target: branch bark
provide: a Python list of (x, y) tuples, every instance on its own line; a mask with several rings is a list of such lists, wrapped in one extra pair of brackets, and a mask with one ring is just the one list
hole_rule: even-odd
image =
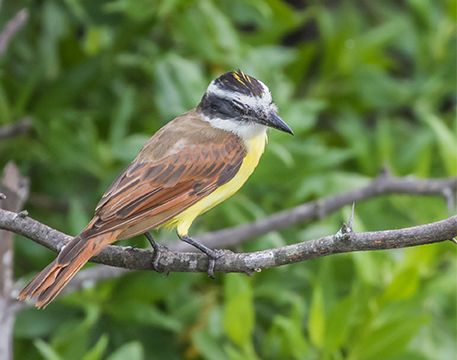
[[(13, 358), (13, 350), (12, 348), (14, 317), (15, 312), (13, 306), (14, 302), (11, 301), (11, 293), (13, 289), (13, 233), (0, 230), (0, 331), (2, 335), (0, 337), (0, 359), (9, 360)], [(28, 181), (21, 176), (17, 168), (13, 163), (8, 163), (5, 168), (2, 181), (0, 183), (0, 190), (4, 195), (0, 200), (0, 207), (14, 211), (18, 211), (23, 206), (28, 194)]]
[(10, 20), (8, 22), (4, 28), (0, 33), (0, 58), (5, 54), (9, 44), (12, 38), (25, 24), (28, 18), (29, 13), (27, 9), (22, 9)]
[[(402, 229), (359, 233), (350, 232), (342, 236), (338, 234), (324, 237), (278, 248), (246, 253), (235, 253), (228, 251), (217, 261), (215, 270), (221, 272), (250, 272), (334, 254), (357, 251), (378, 250), (415, 246), (450, 240), (457, 236), (457, 215), (444, 220), (424, 225)], [(0, 227), (21, 234), (54, 251), (59, 251), (69, 241), (71, 237), (25, 216), (4, 210), (0, 210)], [(112, 266), (135, 270), (152, 270), (153, 252), (149, 250), (117, 246), (109, 246), (90, 261)], [(163, 248), (159, 263), (164, 271), (173, 272), (206, 272), (208, 264), (206, 256), (200, 253), (180, 253), (172, 252)]]
[(0, 127), (0, 140), (17, 137), (26, 133), (32, 128), (32, 121), (30, 117), (26, 117), (21, 119), (14, 123), (5, 125)]
[[(384, 172), (364, 187), (303, 204), (288, 210), (282, 211), (250, 223), (213, 232), (208, 233), (198, 237), (198, 241), (210, 247), (233, 247), (248, 239), (263, 235), (269, 232), (286, 228), (298, 224), (304, 224), (324, 217), (347, 205), (384, 195), (398, 194), (432, 196), (442, 196), (445, 200), (450, 213), (454, 207), (457, 188), (457, 177), (442, 179), (418, 179), (413, 177), (397, 178)], [(189, 245), (181, 242), (174, 242), (166, 246), (181, 251), (190, 249)]]
[[(281, 248), (252, 253), (236, 254), (230, 252), (217, 262), (216, 270), (226, 272), (234, 271), (241, 272), (251, 272), (256, 270), (343, 252), (394, 248), (418, 245), (450, 239), (457, 235), (456, 224), (457, 220), (455, 216), (444, 221), (415, 228), (368, 233), (350, 233), (343, 242), (339, 236), (330, 236)], [(299, 223), (305, 223), (325, 216), (348, 204), (382, 195), (393, 194), (444, 196), (450, 204), (449, 196), (454, 197), (457, 186), (457, 178), (426, 180), (411, 178), (395, 178), (383, 174), (365, 187), (298, 206), (292, 209), (280, 212), (252, 223), (207, 234), (197, 238), (209, 245), (215, 247), (233, 246), (249, 238)], [(117, 267), (98, 266), (81, 271), (70, 284), (66, 292), (76, 290), (96, 281), (114, 277), (125, 273), (126, 269), (150, 269), (153, 253), (147, 250), (110, 246), (93, 261)], [(22, 214), (17, 214), (0, 210), (0, 228), (4, 228), (30, 238), (38, 243), (58, 252), (72, 237), (46, 226)], [(181, 253), (177, 254), (164, 250), (159, 263), (165, 271), (206, 271), (207, 259), (199, 253)], [(173, 242), (166, 245), (173, 250), (183, 250), (181, 243)]]
[[(422, 180), (410, 177), (398, 178), (382, 175), (364, 187), (297, 206), (289, 210), (282, 211), (251, 223), (201, 235), (197, 239), (206, 245), (216, 247), (228, 247), (236, 245), (245, 240), (300, 223), (304, 224), (316, 219), (322, 218), (346, 205), (365, 200), (381, 195), (394, 194), (422, 195), (433, 196), (454, 196), (457, 189), (457, 177), (442, 179), (430, 179)], [(44, 246), (58, 251), (73, 238), (21, 214), (5, 214), (0, 208), (0, 228), (12, 231), (27, 237)], [(166, 245), (173, 250), (180, 251), (190, 249), (195, 250), (180, 242), (171, 242)]]

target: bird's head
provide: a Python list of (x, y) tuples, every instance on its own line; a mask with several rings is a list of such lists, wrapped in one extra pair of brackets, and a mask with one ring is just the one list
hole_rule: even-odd
[(277, 115), (277, 106), (273, 103), (271, 93), (267, 86), (262, 82), (238, 70), (239, 71), (227, 72), (211, 82), (197, 108), (207, 121), (216, 127), (231, 131), (244, 137), (249, 136), (270, 127), (292, 134), (292, 129)]

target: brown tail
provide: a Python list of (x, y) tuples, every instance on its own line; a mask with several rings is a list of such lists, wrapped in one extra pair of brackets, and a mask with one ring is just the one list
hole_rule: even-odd
[(109, 233), (85, 239), (83, 233), (75, 238), (59, 253), (56, 259), (38, 274), (35, 277), (18, 295), (18, 300), (24, 300), (28, 298), (37, 298), (35, 306), (38, 308), (42, 308), (46, 306), (61, 292), (63, 288), (73, 277), (80, 268), (92, 257), (98, 254), (104, 248), (111, 243), (115, 241), (118, 233)]

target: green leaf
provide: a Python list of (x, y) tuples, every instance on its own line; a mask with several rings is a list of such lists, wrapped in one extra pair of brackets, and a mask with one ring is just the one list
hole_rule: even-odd
[(42, 357), (46, 360), (61, 360), (64, 358), (61, 358), (55, 350), (48, 344), (42, 340), (38, 339), (34, 341), (35, 348), (36, 347), (37, 348)]
[(132, 341), (123, 345), (115, 351), (109, 356), (108, 356), (106, 360), (144, 360), (144, 353), (143, 348), (140, 342), (136, 341)]
[(48, 307), (45, 311), (37, 311), (33, 308), (25, 309), (17, 313), (14, 331), (15, 338), (31, 339), (41, 337), (43, 338), (47, 337), (54, 332), (57, 327), (74, 315), (69, 311), (59, 306)]
[(274, 326), (278, 328), (276, 336), (281, 336), (283, 339), (285, 347), (290, 355), (293, 355), (294, 358), (299, 359), (308, 352), (308, 345), (304, 337), (302, 330), (294, 320), (281, 316), (277, 316), (274, 320)]
[(75, 318), (69, 321), (64, 322), (59, 326), (55, 332), (51, 342), (52, 347), (66, 360), (80, 359), (85, 353), (90, 341), (90, 331), (97, 322), (100, 315), (98, 306), (88, 305), (85, 309), (86, 311), (85, 316), (81, 322), (81, 318)]
[(153, 65), (152, 71), (155, 81), (155, 86), (154, 101), (163, 119), (165, 120), (177, 115), (187, 112), (190, 108), (194, 107), (199, 99), (201, 93), (205, 88), (205, 82), (199, 64), (192, 62), (178, 56), (170, 54), (164, 57)]
[(325, 343), (326, 322), (324, 310), (324, 305), (323, 292), (321, 286), (317, 283), (313, 288), (312, 299), (310, 307), (308, 323), (308, 328), (310, 339), (313, 345), (319, 348), (323, 347)]
[(112, 39), (111, 33), (108, 28), (95, 26), (90, 26), (85, 37), (84, 45), (84, 49), (87, 54), (92, 56), (100, 53), (103, 49), (111, 47)]
[(111, 154), (115, 159), (120, 160), (127, 163), (134, 159), (142, 147), (146, 142), (149, 138), (149, 136), (141, 134), (133, 134), (119, 140), (116, 144), (112, 149)]
[[(150, 304), (131, 299), (129, 300), (125, 300), (121, 303), (117, 303), (109, 308), (111, 315), (117, 319), (127, 324), (132, 321), (138, 324), (153, 326), (175, 332), (179, 332), (182, 326), (179, 320), (158, 309), (154, 306)], [(121, 306), (122, 311), (118, 311)]]
[(364, 282), (368, 284), (375, 285), (379, 283), (379, 270), (378, 265), (376, 262), (376, 256), (371, 253), (367, 252), (355, 252), (350, 254), (351, 258), (353, 259), (354, 265), (356, 269), (359, 280)]
[(446, 167), (447, 171), (449, 175), (457, 175), (457, 133), (453, 133), (450, 129), (446, 127), (442, 120), (441, 120), (436, 116), (423, 110), (420, 112), (425, 123), (431, 128), (435, 135), (438, 145), (442, 159)]
[(130, 86), (128, 86), (123, 83), (118, 83), (116, 89), (118, 97), (118, 103), (113, 113), (114, 115), (111, 123), (110, 130), (110, 137), (109, 139), (112, 147), (115, 148), (119, 146), (119, 142), (125, 137), (128, 131), (128, 127), (133, 115), (135, 105), (136, 93), (134, 89)]
[(70, 201), (69, 217), (68, 217), (70, 225), (70, 233), (77, 235), (87, 224), (90, 219), (84, 208), (82, 203), (81, 203), (80, 199), (76, 198), (72, 198)]
[(344, 298), (333, 306), (328, 315), (327, 322), (329, 325), (325, 334), (325, 351), (330, 353), (341, 347), (347, 340), (350, 329), (351, 323), (354, 313), (354, 301), (358, 301), (351, 295), (345, 298)]
[(287, 147), (280, 144), (272, 144), (269, 146), (269, 150), (277, 156), (282, 162), (285, 166), (292, 168), (295, 164), (293, 157), (289, 150), (288, 151)]
[(67, 29), (69, 23), (66, 14), (58, 2), (50, 1), (46, 2), (41, 10), (43, 12), (42, 21), (42, 31), (39, 33), (42, 34), (39, 42), (42, 60), (46, 78), (50, 79), (54, 79), (58, 76), (60, 69), (60, 58), (58, 52), (58, 42), (64, 35)]
[(323, 110), (326, 104), (325, 102), (319, 99), (309, 99), (305, 100), (291, 102), (284, 107), (284, 110), (280, 106), (280, 111), (281, 117), (293, 128), (295, 135), (302, 134), (309, 132), (315, 125), (317, 120), (317, 116), (320, 111)]
[(192, 334), (192, 341), (194, 345), (203, 356), (207, 359), (217, 359), (224, 360), (228, 359), (220, 347), (220, 344), (217, 338), (214, 338), (211, 334), (206, 331), (197, 331)]
[(399, 273), (394, 275), (393, 281), (389, 285), (385, 290), (381, 298), (385, 302), (396, 301), (408, 299), (416, 294), (419, 283), (419, 276), (417, 267), (408, 267), (403, 270)]
[(424, 316), (418, 315), (414, 316), (399, 317), (388, 322), (378, 328), (372, 330), (367, 329), (362, 338), (357, 340), (350, 349), (348, 359), (353, 360), (357, 359), (376, 360), (386, 359), (402, 352), (408, 345), (412, 337), (418, 332), (425, 322)]
[(153, 0), (142, 0), (138, 1), (124, 0), (117, 0), (106, 3), (104, 7), (105, 11), (114, 13), (118, 12), (123, 13), (129, 17), (135, 22), (142, 22), (147, 20), (155, 15), (157, 11), (157, 2)]
[(83, 360), (102, 360), (102, 357), (108, 345), (108, 336), (104, 335), (102, 335), (92, 349), (91, 349), (86, 353), (82, 359)]
[(242, 348), (250, 344), (254, 328), (255, 318), (252, 289), (250, 279), (243, 274), (229, 274), (225, 277), (224, 286), (224, 301), (225, 301), (223, 322), (225, 331), (230, 340)]

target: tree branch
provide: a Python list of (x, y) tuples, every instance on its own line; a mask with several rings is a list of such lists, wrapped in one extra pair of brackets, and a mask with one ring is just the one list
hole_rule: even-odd
[[(308, 223), (315, 219), (321, 218), (349, 204), (382, 195), (393, 194), (426, 195), (444, 196), (444, 194), (455, 196), (457, 188), (457, 177), (441, 179), (422, 180), (410, 177), (402, 178), (389, 177), (384, 174), (364, 187), (319, 200), (303, 204), (289, 210), (282, 211), (251, 223), (201, 235), (197, 240), (207, 245), (215, 247), (228, 247), (236, 245), (247, 239), (262, 235), (266, 233), (288, 227), (300, 223)], [(6, 229), (29, 238), (46, 247), (58, 251), (73, 238), (34, 220), (18, 214), (6, 214), (0, 208), (0, 228)], [(171, 242), (166, 245), (173, 250), (180, 251), (190, 248), (180, 242)]]
[[(343, 236), (333, 235), (278, 248), (246, 253), (234, 253), (229, 251), (217, 261), (215, 270), (221, 272), (251, 272), (273, 267), (345, 252), (388, 249), (421, 245), (449, 240), (457, 235), (457, 216), (453, 216), (448, 219), (425, 225), (402, 229), (360, 233), (348, 233)], [(71, 239), (71, 237), (25, 216), (4, 210), (0, 210), (0, 227), (28, 237), (56, 252)], [(152, 270), (153, 252), (149, 250), (117, 246), (109, 246), (91, 261), (108, 265), (135, 270)], [(169, 251), (163, 248), (159, 262), (164, 271), (175, 272), (203, 272), (207, 271), (208, 261), (206, 256), (200, 253), (177, 253)]]
[[(324, 217), (347, 205), (383, 195), (397, 194), (435, 196), (442, 196), (446, 201), (450, 213), (455, 203), (455, 199), (457, 188), (457, 177), (442, 179), (419, 179), (412, 177), (399, 178), (390, 176), (384, 172), (364, 187), (352, 190), (342, 194), (329, 196), (325, 198), (303, 204), (288, 210), (282, 211), (250, 223), (205, 234), (198, 237), (198, 241), (210, 247), (231, 247), (237, 245), (245, 240), (260, 236), (272, 231), (283, 229), (298, 224), (304, 224)], [(166, 246), (176, 250), (190, 250), (189, 245), (181, 242), (174, 242)]]
[(10, 20), (8, 22), (4, 28), (0, 33), (0, 58), (5, 54), (8, 47), (10, 41), (14, 35), (18, 32), (20, 28), (24, 26), (28, 18), (29, 13), (27, 9), (22, 9)]
[[(432, 195), (445, 197), (447, 204), (456, 202), (448, 197), (454, 198), (457, 187), (457, 178), (426, 180), (421, 180), (410, 177), (404, 178), (393, 178), (384, 173), (366, 186), (342, 194), (303, 204), (292, 209), (280, 212), (251, 223), (203, 235), (197, 238), (212, 247), (226, 247), (235, 245), (247, 239), (299, 223), (306, 223), (325, 216), (348, 204), (387, 194)], [(455, 236), (455, 216), (445, 221), (416, 228), (371, 233), (350, 234), (346, 241), (342, 241), (340, 236), (330, 236), (282, 248), (260, 252), (243, 254), (230, 253), (218, 262), (216, 270), (225, 272), (232, 271), (248, 272), (258, 269), (343, 252), (382, 249), (412, 246), (449, 239)], [(129, 269), (151, 269), (152, 251), (125, 247), (111, 246), (93, 260), (97, 262), (120, 267), (116, 268), (101, 265), (81, 271), (67, 287), (66, 292), (74, 291), (101, 280), (119, 276)], [(0, 227), (23, 235), (52, 250), (58, 251), (73, 238), (21, 214), (11, 213), (0, 210)], [(198, 253), (187, 253), (175, 254), (165, 250), (160, 260), (160, 264), (165, 271), (206, 271), (207, 258)], [(267, 255), (283, 259), (271, 266), (271, 260), (259, 265), (259, 259), (265, 259)], [(166, 245), (173, 250), (182, 250), (186, 248), (179, 242), (172, 242)], [(434, 237), (430, 237), (430, 228), (432, 235), (435, 228), (446, 229), (445, 236), (437, 231)], [(395, 242), (396, 237), (406, 234), (410, 237), (403, 241), (401, 237)], [(290, 256), (286, 256), (290, 250)]]
[(19, 136), (24, 134), (28, 132), (32, 127), (32, 121), (30, 117), (26, 117), (21, 119), (14, 123), (1, 126), (0, 129), (0, 140), (2, 140)]
[[(0, 332), (3, 336), (0, 336), (0, 359), (9, 360), (13, 358), (13, 330), (15, 310), (14, 303), (11, 298), (11, 294), (13, 287), (13, 234), (6, 231), (0, 231)], [(12, 163), (8, 163), (5, 167), (3, 174), (3, 178), (0, 182), (0, 191), (6, 195), (0, 198), (0, 207), (12, 210), (17, 211), (21, 208), (27, 198), (29, 186), (28, 185), (28, 180), (21, 176), (16, 166)]]

